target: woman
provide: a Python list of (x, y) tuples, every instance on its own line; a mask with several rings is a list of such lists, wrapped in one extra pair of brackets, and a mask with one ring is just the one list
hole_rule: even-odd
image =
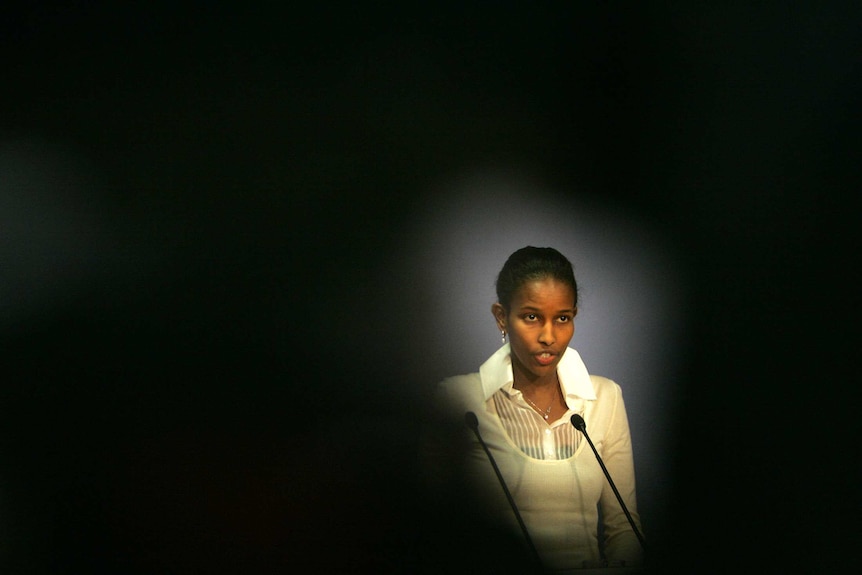
[[(585, 421), (587, 431), (640, 532), (636, 503), (632, 448), (621, 388), (609, 379), (589, 374), (577, 351), (569, 347), (578, 308), (578, 290), (571, 263), (556, 249), (526, 246), (511, 255), (500, 272), (496, 284), (498, 301), (490, 308), (504, 343), (475, 373), (447, 378), (439, 385), (439, 405), (451, 424), (459, 422), (460, 465), (435, 464), (436, 478), (445, 480), (441, 473), (450, 472), (449, 480), (465, 490), (495, 524), (506, 524), (535, 549), (543, 566), (552, 569), (573, 569), (604, 565), (640, 565), (643, 549), (584, 435), (573, 427), (571, 416), (578, 413)], [(464, 425), (465, 414), (475, 413), (479, 429), (470, 430), (476, 421)]]

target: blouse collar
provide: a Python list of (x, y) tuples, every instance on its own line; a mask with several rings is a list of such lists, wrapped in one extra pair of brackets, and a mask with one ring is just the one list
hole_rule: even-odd
[[(564, 352), (557, 367), (558, 376), (562, 390), (567, 399), (596, 400), (596, 395), (588, 371), (578, 352), (572, 348), (567, 348)], [(510, 344), (506, 343), (495, 352), (486, 362), (481, 365), (479, 371), (484, 397), (486, 401), (498, 390), (503, 389), (510, 392), (513, 385), (513, 372), (512, 368)]]

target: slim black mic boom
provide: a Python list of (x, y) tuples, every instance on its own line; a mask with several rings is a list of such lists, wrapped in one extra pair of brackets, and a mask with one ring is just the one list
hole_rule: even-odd
[(468, 411), (465, 415), (465, 420), (468, 427), (473, 431), (491, 463), (508, 500), (530, 549), (537, 563), (541, 566), (541, 560), (515, 502), (500, 471), (494, 458), (483, 439), (479, 431), (478, 418), (474, 412)]
[(588, 434), (587, 435), (585, 420), (578, 414), (571, 415), (571, 423), (576, 429), (580, 430), (587, 440), (611, 487), (626, 517), (641, 545), (645, 549), (644, 539), (637, 527), (631, 515), (624, 502), (607, 469)]

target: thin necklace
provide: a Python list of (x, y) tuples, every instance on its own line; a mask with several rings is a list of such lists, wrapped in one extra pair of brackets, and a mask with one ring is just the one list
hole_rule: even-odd
[(550, 413), (559, 392), (559, 384), (557, 384), (554, 396), (547, 409), (543, 410), (528, 397), (522, 392), (522, 395), (527, 402), (546, 420), (549, 420)]

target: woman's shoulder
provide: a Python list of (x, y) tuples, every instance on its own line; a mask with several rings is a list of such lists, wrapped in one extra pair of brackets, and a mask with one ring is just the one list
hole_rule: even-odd
[(462, 374), (449, 376), (440, 381), (439, 386), (444, 388), (455, 387), (459, 387), (480, 384), (480, 374), (477, 372), (475, 373)]
[(472, 404), (482, 399), (482, 389), (480, 373), (469, 373), (467, 374), (455, 375), (447, 377), (440, 381), (437, 387), (437, 398), (450, 404), (461, 405)]
[(610, 378), (603, 376), (590, 374), (590, 379), (597, 397), (606, 396), (616, 396), (621, 395), (622, 389), (620, 385)]
[(449, 396), (469, 396), (481, 391), (481, 380), (479, 372), (449, 376), (440, 381), (438, 385), (438, 389), (439, 393)]

